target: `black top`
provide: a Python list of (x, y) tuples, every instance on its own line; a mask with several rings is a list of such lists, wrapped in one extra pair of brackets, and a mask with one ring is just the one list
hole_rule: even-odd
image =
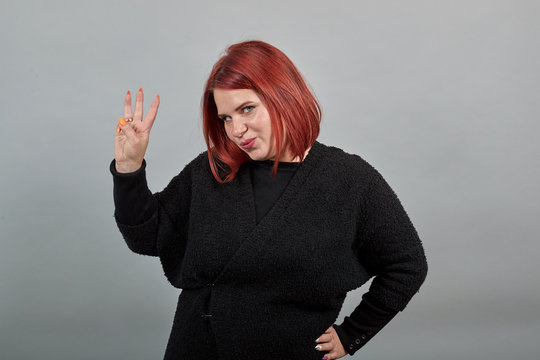
[(257, 218), (257, 224), (272, 207), (275, 202), (279, 197), (296, 171), (298, 164), (297, 162), (279, 162), (275, 179), (271, 174), (272, 168), (275, 163), (271, 160), (253, 161), (249, 163), (249, 167), (255, 201)]
[[(320, 360), (322, 354), (314, 346), (314, 342), (329, 326), (334, 326), (346, 351), (352, 354), (366, 343), (374, 334), (368, 319), (380, 319), (380, 312), (402, 311), (417, 292), (427, 275), (427, 261), (420, 238), (396, 194), (378, 171), (360, 156), (315, 141), (311, 149), (271, 208), (258, 223), (249, 163), (243, 164), (232, 181), (220, 184), (213, 176), (207, 150), (201, 153), (184, 167), (162, 191), (151, 193), (146, 184), (144, 168), (136, 175), (131, 187), (140, 189), (136, 196), (151, 202), (152, 216), (142, 223), (127, 226), (116, 217), (116, 223), (129, 249), (138, 254), (158, 257), (167, 280), (175, 287), (181, 290), (166, 351), (166, 359), (188, 358), (195, 360), (216, 358), (200, 352), (209, 345), (207, 339), (215, 340), (217, 357), (224, 360), (268, 360), (277, 358)], [(350, 316), (338, 326), (334, 325), (348, 292), (359, 288), (372, 278), (369, 290)], [(353, 333), (357, 328), (351, 325), (350, 318), (358, 319), (364, 331), (351, 338), (342, 335)]]
[[(155, 210), (152, 206), (151, 194), (148, 189), (144, 172), (145, 164), (137, 171), (130, 173), (118, 173), (115, 168), (115, 160), (110, 163), (110, 171), (113, 175), (114, 187), (115, 216), (122, 223), (128, 225), (134, 225), (142, 223), (149, 219)], [(379, 331), (396, 315), (398, 311), (387, 309), (370, 296), (370, 292), (362, 296), (363, 300), (350, 316), (345, 316), (342, 325), (333, 324), (342, 344), (347, 352), (352, 355)], [(271, 173), (273, 165), (272, 159), (264, 161), (252, 161), (248, 163), (253, 189), (258, 223), (271, 208), (282, 193), (298, 168), (298, 162), (279, 162), (275, 179)], [(360, 337), (363, 342), (353, 349), (345, 345), (353, 343)]]

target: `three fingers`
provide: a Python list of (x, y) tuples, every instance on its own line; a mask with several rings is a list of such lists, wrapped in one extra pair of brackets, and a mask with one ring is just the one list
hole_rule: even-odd
[[(144, 94), (142, 88), (140, 88), (136, 95), (135, 104), (135, 110), (133, 115), (132, 110), (132, 100), (130, 91), (128, 90), (124, 100), (124, 111), (123, 118), (119, 118), (119, 123), (117, 127), (117, 135), (120, 134), (121, 130), (125, 129), (124, 133), (128, 137), (134, 133), (134, 129), (137, 131), (149, 131), (152, 126), (158, 111), (160, 100), (160, 95), (158, 94), (154, 100), (143, 122), (143, 108)], [(127, 123), (130, 125), (126, 127)]]

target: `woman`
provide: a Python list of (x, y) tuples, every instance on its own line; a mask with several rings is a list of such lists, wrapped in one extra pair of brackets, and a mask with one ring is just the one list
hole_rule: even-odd
[[(358, 350), (406, 306), (426, 277), (427, 265), (420, 239), (396, 195), (378, 172), (361, 157), (318, 142), (320, 107), (293, 63), (277, 48), (261, 41), (247, 41), (230, 46), (211, 71), (202, 99), (204, 135), (208, 150), (198, 155), (160, 192), (152, 194), (146, 185), (144, 157), (151, 129), (158, 110), (160, 98), (156, 96), (143, 122), (143, 91), (139, 90), (132, 115), (130, 92), (125, 97), (124, 117), (120, 119), (115, 138), (115, 158), (109, 166), (114, 180), (115, 220), (129, 248), (136, 253), (160, 257), (166, 278), (181, 291), (164, 359), (337, 359)], [(357, 308), (340, 325), (334, 324), (348, 292), (357, 288), (374, 276), (373, 282)]]

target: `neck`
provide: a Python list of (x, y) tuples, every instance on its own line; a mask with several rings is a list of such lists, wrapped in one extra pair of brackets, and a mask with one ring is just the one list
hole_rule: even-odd
[[(290, 155), (288, 151), (284, 155), (280, 156), (280, 162), (300, 162), (301, 159), (297, 156), (293, 158), (292, 155)], [(308, 154), (311, 148), (310, 146), (305, 152), (303, 158), (305, 158)], [(270, 159), (268, 160), (274, 161), (274, 158)]]

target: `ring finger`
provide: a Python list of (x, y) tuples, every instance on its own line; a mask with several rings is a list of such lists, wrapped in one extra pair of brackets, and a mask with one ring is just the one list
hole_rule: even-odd
[(129, 90), (128, 89), (124, 102), (124, 117), (123, 115), (124, 120), (128, 120), (126, 119), (132, 118), (131, 99), (131, 94)]

